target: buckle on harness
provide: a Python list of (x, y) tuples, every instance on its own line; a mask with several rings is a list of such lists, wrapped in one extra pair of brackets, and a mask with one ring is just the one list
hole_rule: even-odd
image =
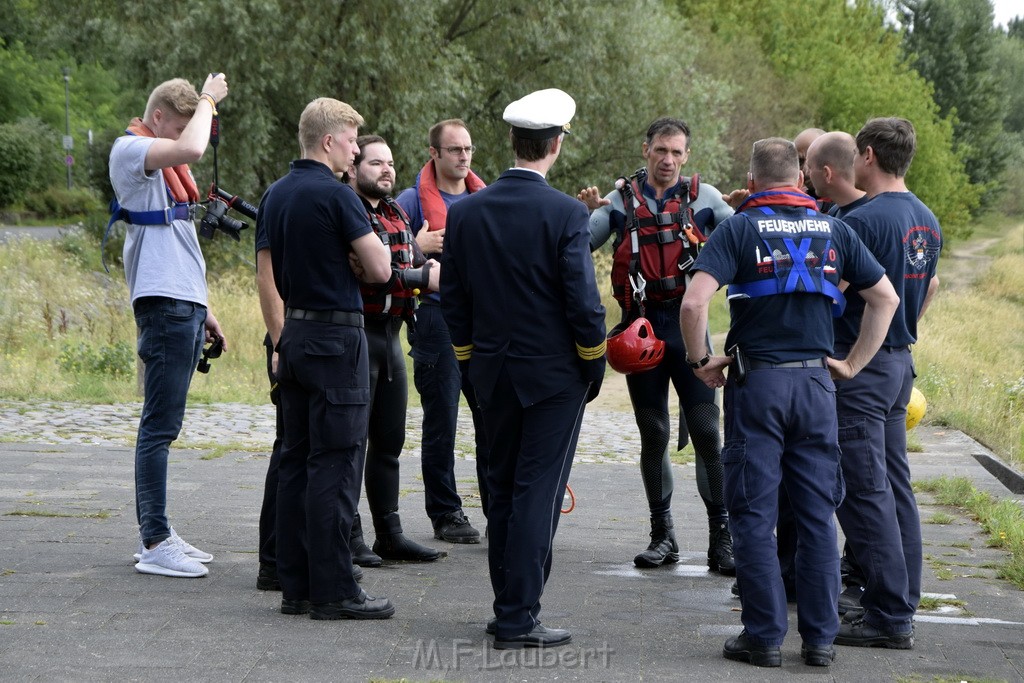
[(653, 217), (657, 226), (664, 226), (671, 225), (677, 222), (676, 219), (676, 215), (672, 213), (659, 213)]

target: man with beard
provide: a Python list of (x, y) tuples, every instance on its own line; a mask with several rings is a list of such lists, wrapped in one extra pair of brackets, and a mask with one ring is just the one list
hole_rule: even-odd
[[(406, 214), (391, 197), (395, 176), (392, 152), (384, 139), (376, 135), (364, 135), (357, 139), (358, 151), (349, 174), (349, 183), (359, 196), (376, 234), (390, 250), (392, 274), (387, 283), (375, 285), (365, 283), (361, 285), (370, 371), (370, 409), (364, 475), (367, 499), (376, 532), (373, 551), (381, 557), (406, 560), (431, 561), (441, 556), (438, 551), (417, 544), (403, 534), (399, 513), (399, 457), (404, 446), (408, 395), (406, 369), (399, 337), (402, 324), (413, 319), (418, 292), (438, 289), (439, 268), (436, 261), (425, 259), (414, 241)], [(359, 273), (358, 262), (353, 262), (354, 269)]]

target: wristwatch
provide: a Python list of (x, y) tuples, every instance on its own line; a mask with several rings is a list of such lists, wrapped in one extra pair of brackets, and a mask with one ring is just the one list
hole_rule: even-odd
[(686, 356), (686, 361), (688, 365), (691, 369), (698, 369), (703, 367), (709, 363), (710, 359), (710, 354), (706, 353), (704, 357), (697, 361), (692, 361)]

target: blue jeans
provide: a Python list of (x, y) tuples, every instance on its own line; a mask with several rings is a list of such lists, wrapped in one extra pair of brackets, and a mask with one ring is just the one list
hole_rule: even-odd
[(483, 513), (487, 515), (488, 496), (486, 483), (488, 455), (482, 420), (475, 393), (467, 378), (462, 375), (454, 354), (448, 329), (439, 306), (425, 303), (418, 309), (415, 326), (409, 328), (410, 353), (414, 362), (414, 384), (420, 396), (423, 413), (421, 450), (426, 512), (436, 527), (445, 514), (461, 511), (463, 503), (457, 492), (454, 471), (454, 454), (460, 390), (466, 397), (473, 418), (476, 446), (476, 466)]
[(142, 542), (148, 547), (170, 537), (170, 526), (166, 515), (168, 454), (170, 445), (179, 435), (185, 411), (187, 393), (204, 344), (207, 309), (200, 304), (163, 297), (141, 297), (133, 303), (138, 332), (138, 355), (145, 364), (144, 385), (144, 402), (138, 430), (135, 459), (136, 509)]

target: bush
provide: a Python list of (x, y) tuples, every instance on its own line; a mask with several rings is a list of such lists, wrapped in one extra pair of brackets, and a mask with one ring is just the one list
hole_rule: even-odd
[(76, 344), (66, 343), (57, 359), (57, 364), (63, 371), (74, 374), (108, 375), (114, 377), (127, 376), (135, 372), (135, 351), (126, 340), (98, 346), (91, 343), (82, 341)]
[(1, 124), (0, 129), (0, 206), (8, 206), (22, 200), (31, 186), (33, 169), (36, 162), (33, 145), (14, 124)]
[(63, 166), (58, 142), (60, 139), (58, 133), (35, 118), (26, 118), (14, 123), (0, 124), (0, 206), (8, 206), (24, 202), (29, 192), (58, 184)]
[(77, 217), (100, 211), (103, 207), (101, 201), (96, 192), (89, 188), (77, 187), (69, 190), (65, 187), (57, 186), (29, 193), (25, 200), (25, 207), (27, 211), (37, 214), (41, 217), (61, 219)]

